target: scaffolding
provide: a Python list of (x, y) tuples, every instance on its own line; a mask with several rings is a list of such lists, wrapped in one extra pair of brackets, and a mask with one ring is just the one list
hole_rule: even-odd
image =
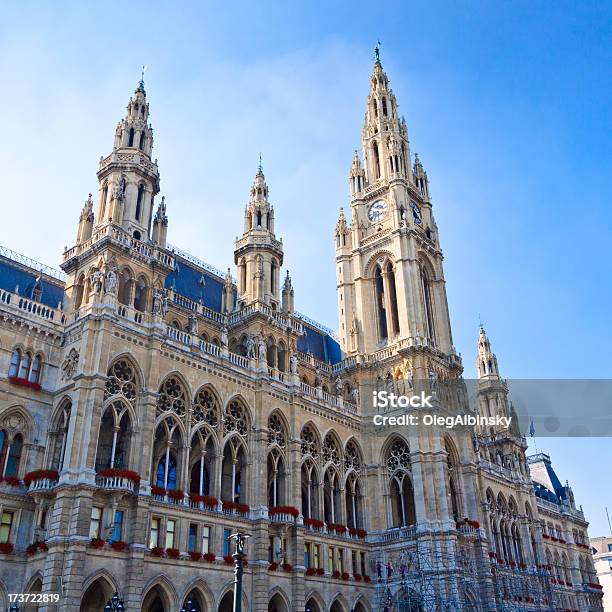
[(430, 534), (418, 537), (416, 541), (406, 542), (404, 547), (379, 550), (372, 561), (371, 573), (376, 579), (375, 612), (399, 612), (494, 611), (513, 612), (554, 610), (557, 606), (551, 584), (550, 575), (546, 567), (528, 568), (523, 565), (499, 563), (495, 556), (489, 557), (478, 537), (454, 539), (442, 536), (435, 539)]

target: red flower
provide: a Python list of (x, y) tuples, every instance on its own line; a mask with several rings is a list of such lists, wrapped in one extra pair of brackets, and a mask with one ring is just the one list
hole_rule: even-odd
[(354, 578), (357, 582), (361, 582), (363, 578), (360, 574), (354, 574)]
[(192, 561), (197, 561), (201, 559), (202, 558), (202, 554), (200, 552), (194, 551), (189, 551), (189, 555)]
[(27, 547), (26, 552), (27, 555), (30, 556), (34, 555), (37, 551), (37, 544), (32, 544)]
[(163, 557), (164, 555), (164, 549), (160, 547), (156, 546), (151, 549), (151, 554), (158, 557)]
[(181, 490), (168, 490), (167, 495), (172, 499), (176, 501), (181, 501), (184, 497), (184, 492)]
[(363, 529), (357, 529), (357, 536), (362, 539), (363, 539), (367, 537), (367, 531)]
[(197, 503), (201, 502), (205, 505), (212, 508), (216, 508), (218, 504), (218, 499), (212, 496), (202, 495), (190, 494), (189, 498), (192, 502)]
[(0, 543), (0, 553), (7, 554), (9, 554), (13, 552), (14, 547), (12, 543)]
[(35, 481), (46, 479), (57, 481), (59, 479), (59, 475), (57, 470), (38, 470), (27, 473), (23, 479), (25, 486), (29, 487), (30, 484)]
[(21, 481), (17, 477), (11, 476), (3, 476), (5, 477), (0, 477), (0, 482), (3, 482), (11, 486), (13, 486), (17, 487), (21, 485)]
[(167, 548), (166, 551), (167, 556), (176, 559), (180, 556), (180, 551), (176, 548)]
[(323, 521), (313, 518), (305, 518), (304, 521), (304, 525), (318, 529), (321, 529), (324, 525)]
[(229, 565), (233, 565), (234, 564), (234, 560), (232, 556), (230, 555), (225, 555), (223, 558), (224, 562)]
[(21, 378), (16, 376), (9, 376), (9, 383), (30, 388), (38, 391), (42, 389), (40, 383), (32, 382), (25, 378)]
[(106, 468), (97, 472), (97, 475), (103, 477), (113, 477), (124, 478), (128, 479), (132, 481), (136, 487), (139, 486), (141, 478), (137, 472), (125, 469), (113, 468)]
[(288, 563), (284, 563), (282, 566), (283, 571), (287, 572), (288, 573), (292, 572), (293, 568), (293, 566), (292, 565)]
[(318, 574), (316, 575), (323, 576), (324, 574), (324, 568), (317, 568), (316, 573)]
[(207, 562), (211, 563), (215, 561), (216, 557), (217, 556), (213, 553), (209, 552), (205, 554), (204, 553), (204, 558)]
[(129, 545), (125, 542), (121, 541), (112, 541), (111, 545), (113, 549), (119, 551), (123, 551), (127, 549)]
[(276, 571), (278, 567), (278, 564), (275, 562), (270, 563), (270, 564), (268, 569), (271, 571)]
[(289, 514), (296, 518), (300, 515), (298, 508), (291, 506), (277, 506), (275, 507), (269, 508), (269, 515), (282, 514)]
[(340, 572), (338, 570), (334, 570), (332, 574), (333, 577), (335, 578), (339, 578), (340, 576)]
[(241, 513), (248, 513), (250, 509), (249, 505), (244, 503), (239, 503), (231, 501), (226, 501), (222, 501), (223, 509), (235, 510)]
[(90, 546), (94, 548), (99, 549), (103, 548), (105, 544), (105, 541), (99, 538), (92, 538), (90, 542)]
[(306, 573), (307, 576), (312, 576), (316, 574), (317, 572), (317, 568), (312, 567), (308, 567), (310, 568), (307, 568)]
[(164, 496), (166, 495), (166, 490), (165, 488), (154, 485), (152, 485), (151, 488), (151, 492), (153, 495)]
[(365, 583), (369, 583), (371, 582), (371, 578), (369, 576), (365, 575), (364, 574), (363, 579)]
[(349, 578), (349, 574), (347, 572), (343, 572), (341, 576), (342, 580), (343, 580), (347, 581)]
[(38, 545), (38, 549), (43, 552), (47, 552), (48, 550), (48, 545), (44, 542), (39, 542)]

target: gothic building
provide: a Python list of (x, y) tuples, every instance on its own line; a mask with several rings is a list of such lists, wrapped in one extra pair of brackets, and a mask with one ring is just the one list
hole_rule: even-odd
[(341, 211), (335, 234), (339, 335), (295, 311), (292, 279), (282, 273), (284, 245), (275, 232), (275, 213), (261, 166), (257, 171), (244, 212), (242, 236), (235, 243), (235, 278), (167, 243), (169, 220), (160, 184), (144, 82), (140, 82), (115, 133), (112, 153), (99, 161), (99, 192), (84, 202), (74, 244), (63, 253), (60, 273), (5, 249), (0, 254), (0, 608), (10, 607), (9, 593), (40, 593), (40, 603), (17, 603), (19, 610), (96, 611), (117, 591), (128, 611), (231, 611), (233, 565), (230, 535), (238, 530), (248, 533), (243, 609), (258, 611), (362, 612), (378, 610), (601, 610), (601, 591), (594, 572), (584, 515), (576, 507), (570, 487), (561, 485), (547, 456), (526, 457), (526, 442), (516, 427), (438, 430), (372, 429), (372, 389), (433, 391), (438, 413), (474, 410), (483, 415), (511, 415), (507, 387), (483, 328), (477, 342), (477, 405), (469, 408), (462, 382), (463, 364), (453, 345), (440, 246), (427, 175), (417, 155), (411, 156), (407, 126), (377, 55), (370, 82), (360, 156), (356, 151), (349, 176), (350, 216)]

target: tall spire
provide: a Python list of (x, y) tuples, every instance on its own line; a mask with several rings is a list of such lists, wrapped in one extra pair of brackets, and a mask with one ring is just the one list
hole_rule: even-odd
[(499, 378), (499, 373), (497, 359), (494, 353), (492, 352), (490, 342), (481, 323), (479, 332), (478, 347), (477, 367), (479, 378)]

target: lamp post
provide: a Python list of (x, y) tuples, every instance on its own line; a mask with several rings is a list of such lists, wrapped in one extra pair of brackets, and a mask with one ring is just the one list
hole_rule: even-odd
[(244, 549), (246, 540), (251, 536), (240, 532), (236, 532), (229, 537), (235, 541), (235, 551), (232, 556), (234, 560), (235, 567), (234, 582), (234, 595), (233, 612), (242, 612), (242, 582), (244, 565), (243, 563), (245, 556)]
[(123, 611), (125, 610), (124, 603), (122, 599), (120, 599), (116, 591), (111, 598), (106, 604), (104, 608), (104, 612)]

